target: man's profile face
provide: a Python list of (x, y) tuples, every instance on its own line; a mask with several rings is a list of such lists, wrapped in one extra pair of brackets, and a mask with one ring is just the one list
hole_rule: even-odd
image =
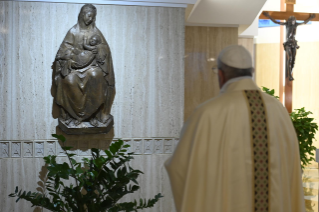
[(85, 25), (87, 25), (87, 26), (91, 24), (93, 21), (95, 17), (95, 16), (94, 12), (93, 12), (89, 10), (90, 11), (84, 11), (83, 22), (84, 20)]

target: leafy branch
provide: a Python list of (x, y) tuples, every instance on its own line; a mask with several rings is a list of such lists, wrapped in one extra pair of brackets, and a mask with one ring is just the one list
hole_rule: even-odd
[[(123, 141), (119, 140), (111, 144), (108, 150), (104, 150), (105, 156), (101, 156), (101, 150), (93, 148), (91, 150), (92, 158), (82, 158), (83, 163), (78, 163), (74, 158), (75, 154), (69, 153), (72, 148), (64, 145), (66, 139), (61, 135), (52, 134), (52, 136), (60, 140), (63, 144), (63, 149), (69, 160), (69, 164), (65, 162), (61, 164), (56, 162), (56, 156), (50, 155), (44, 158), (48, 172), (45, 184), (47, 192), (42, 193), (34, 192), (33, 193), (19, 190), (17, 186), (15, 192), (9, 195), (9, 197), (17, 197), (16, 203), (21, 199), (26, 200), (32, 203), (32, 207), (37, 206), (43, 207), (51, 211), (58, 212), (103, 212), (108, 211), (112, 212), (123, 211), (137, 211), (141, 209), (153, 207), (163, 196), (159, 193), (153, 198), (148, 200), (140, 198), (139, 203), (137, 201), (120, 203), (117, 202), (124, 196), (128, 194), (133, 193), (139, 189), (137, 179), (140, 174), (144, 174), (139, 170), (135, 170), (129, 165), (129, 161), (133, 159), (133, 153), (126, 153), (129, 145), (125, 145)], [(68, 185), (64, 184), (64, 180), (69, 180), (71, 177), (76, 184), (71, 183)]]
[(313, 122), (314, 118), (307, 117), (313, 112), (307, 111), (306, 112), (304, 107), (300, 109), (295, 109), (295, 112), (290, 113), (290, 117), (293, 123), (298, 138), (299, 144), (300, 157), (302, 164), (302, 168), (303, 168), (311, 163), (311, 161), (315, 161), (314, 154), (314, 150), (315, 152), (316, 148), (314, 145), (313, 147), (313, 143), (316, 139), (315, 138), (316, 131), (318, 131), (318, 124)]
[[(313, 161), (315, 161), (314, 154), (314, 150), (315, 152), (316, 148), (314, 145), (313, 147), (313, 143), (316, 139), (315, 138), (316, 131), (318, 131), (318, 127), (317, 123), (314, 122), (314, 118), (310, 118), (309, 115), (313, 114), (312, 112), (308, 111), (306, 111), (304, 107), (300, 109), (295, 109), (295, 111), (291, 113), (290, 112), (290, 117), (296, 132), (298, 138), (300, 155), (300, 159), (302, 163), (301, 165), (302, 169), (303, 169)], [(275, 92), (274, 89), (271, 90), (265, 87), (262, 87), (262, 90), (268, 94), (278, 99), (280, 97), (274, 95)]]

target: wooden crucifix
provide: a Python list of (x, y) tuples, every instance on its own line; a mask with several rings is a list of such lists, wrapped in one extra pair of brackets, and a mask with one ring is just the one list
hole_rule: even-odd
[[(298, 13), (294, 12), (294, 8), (295, 0), (285, 0), (286, 6), (286, 11), (279, 12), (269, 11), (263, 11), (259, 18), (260, 19), (270, 19), (275, 23), (281, 25), (286, 25), (286, 43), (281, 40), (280, 45), (284, 45), (281, 49), (280, 55), (282, 55), (282, 49), (284, 48), (286, 55), (285, 86), (285, 100), (283, 100), (282, 77), (283, 73), (282, 68), (282, 62), (283, 58), (281, 56), (280, 78), (279, 76), (280, 82), (280, 90), (279, 92), (280, 100), (285, 102), (285, 106), (290, 114), (292, 111), (292, 84), (293, 78), (292, 73), (296, 57), (296, 51), (299, 47), (295, 38), (297, 26), (308, 23), (311, 20), (315, 21), (319, 21), (319, 15), (312, 14), (306, 13)], [(282, 11), (284, 6), (283, 0), (281, 0), (281, 9)], [(305, 20), (301, 23), (297, 23), (296, 20)], [(286, 22), (279, 22), (275, 20), (286, 20)], [(281, 35), (283, 29), (281, 27)]]

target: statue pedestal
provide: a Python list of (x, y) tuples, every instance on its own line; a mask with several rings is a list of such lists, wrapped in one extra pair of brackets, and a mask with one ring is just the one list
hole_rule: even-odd
[[(108, 133), (90, 134), (76, 134), (70, 135), (72, 134), (66, 134), (58, 125), (56, 128), (56, 134), (61, 135), (62, 135), (66, 138), (66, 142), (65, 145), (67, 146), (71, 146), (74, 148), (71, 150), (79, 150), (79, 152), (85, 152), (89, 150), (91, 149), (89, 148), (96, 148), (104, 150), (107, 149), (114, 138), (114, 129), (112, 126), (111, 129)], [(64, 146), (60, 140), (59, 141), (60, 146)]]
[[(59, 119), (59, 124), (56, 128), (56, 134), (63, 135), (66, 139), (65, 146), (72, 146), (74, 151), (83, 152), (78, 154), (80, 155), (86, 152), (91, 148), (96, 148), (104, 150), (108, 148), (114, 137), (113, 116), (104, 124), (100, 122), (98, 127), (93, 126), (88, 122), (83, 122), (79, 125), (74, 125), (73, 121), (67, 125), (64, 121)], [(59, 141), (60, 145), (63, 146), (63, 144)]]
[(77, 125), (74, 124), (73, 121), (67, 125), (63, 120), (59, 119), (59, 125), (58, 125), (61, 130), (67, 134), (71, 135), (75, 135), (94, 134), (101, 134), (101, 133), (105, 134), (109, 132), (113, 127), (114, 122), (113, 121), (113, 116), (110, 117), (105, 124), (103, 123), (98, 122), (99, 125), (97, 127), (90, 124), (90, 122), (82, 122), (81, 124)]

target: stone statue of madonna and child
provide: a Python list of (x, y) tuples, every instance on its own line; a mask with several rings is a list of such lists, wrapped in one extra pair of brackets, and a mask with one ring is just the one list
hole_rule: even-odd
[(113, 117), (110, 113), (115, 95), (115, 83), (112, 59), (110, 48), (103, 35), (95, 24), (97, 12), (96, 7), (91, 4), (87, 4), (82, 7), (78, 17), (78, 23), (73, 26), (67, 33), (57, 53), (54, 64), (54, 79), (56, 87), (55, 100), (60, 109), (59, 122), (59, 126), (65, 133), (71, 134), (107, 133), (113, 127)]

